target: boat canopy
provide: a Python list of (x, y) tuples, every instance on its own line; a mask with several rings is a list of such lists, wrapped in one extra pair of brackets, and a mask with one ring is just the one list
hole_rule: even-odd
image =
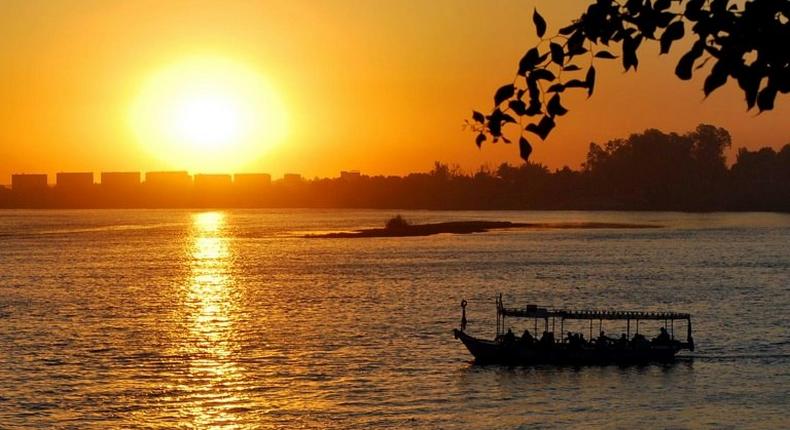
[(540, 307), (536, 305), (527, 305), (527, 308), (507, 308), (503, 307), (499, 308), (500, 315), (511, 317), (536, 318), (555, 318), (585, 320), (686, 320), (690, 319), (690, 314), (673, 312), (654, 312), (632, 311), (600, 310), (568, 309), (556, 309)]
[(584, 320), (660, 320), (664, 321), (671, 320), (690, 320), (691, 316), (687, 313), (669, 312), (656, 312), (634, 311), (582, 309), (573, 309), (541, 307), (534, 304), (529, 304), (524, 308), (505, 308), (500, 297), (497, 298), (497, 311), (500, 316), (529, 318), (542, 319), (554, 318)]

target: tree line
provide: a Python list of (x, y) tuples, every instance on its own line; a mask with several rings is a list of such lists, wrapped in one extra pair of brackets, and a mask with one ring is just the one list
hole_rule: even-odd
[(694, 130), (685, 134), (667, 133), (652, 128), (623, 139), (612, 140), (602, 145), (591, 142), (585, 162), (579, 170), (564, 167), (553, 172), (544, 165), (529, 161), (517, 166), (504, 163), (496, 168), (483, 167), (473, 173), (465, 173), (458, 168), (437, 162), (431, 172), (410, 174), (404, 177), (363, 176), (353, 181), (334, 179), (320, 179), (305, 183), (300, 193), (295, 193), (279, 203), (316, 207), (354, 207), (424, 209), (529, 209), (715, 211), (790, 211), (790, 143), (778, 151), (768, 148), (751, 151), (745, 148), (739, 149), (733, 166), (726, 166), (725, 152), (731, 145), (731, 136), (725, 129), (707, 125), (700, 125)]

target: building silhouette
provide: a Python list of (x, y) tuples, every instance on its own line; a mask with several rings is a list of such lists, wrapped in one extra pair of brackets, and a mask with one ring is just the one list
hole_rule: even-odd
[(194, 177), (194, 184), (196, 192), (212, 192), (221, 191), (225, 192), (229, 191), (232, 184), (232, 177), (228, 174), (196, 174)]
[(143, 197), (144, 207), (173, 207), (178, 208), (191, 206), (193, 184), (192, 177), (185, 171), (158, 171), (145, 173), (145, 181), (143, 185)]
[(102, 207), (121, 208), (129, 208), (142, 206), (144, 201), (142, 193), (142, 189), (141, 176), (140, 172), (102, 172), (100, 176), (100, 186), (99, 184), (100, 195), (99, 202)]
[(145, 184), (150, 187), (173, 188), (187, 187), (192, 185), (192, 177), (185, 171), (155, 171), (145, 173)]
[(56, 175), (56, 182), (53, 194), (54, 204), (59, 207), (70, 208), (85, 208), (93, 206), (97, 200), (96, 195), (96, 186), (94, 185), (92, 172), (58, 172)]
[(271, 185), (271, 175), (264, 173), (238, 173), (234, 175), (234, 187), (235, 187), (241, 190), (247, 190), (262, 189)]
[(234, 175), (233, 188), (233, 192), (234, 204), (238, 207), (258, 207), (270, 205), (271, 201), (272, 181), (270, 175), (265, 173), (238, 173)]
[(132, 190), (140, 186), (141, 182), (141, 176), (140, 172), (102, 172), (100, 176), (100, 184), (103, 189), (117, 191)]
[(47, 174), (26, 174), (12, 174), (11, 181), (11, 190), (17, 192), (39, 192), (47, 189)]
[(361, 178), (361, 174), (360, 171), (354, 170), (350, 170), (352, 171), (341, 171), (340, 174), (340, 178), (344, 180), (357, 180)]
[(300, 184), (304, 181), (303, 180), (301, 175), (296, 173), (287, 173), (283, 175), (282, 182), (286, 185), (296, 185)]
[(94, 185), (93, 180), (93, 172), (58, 172), (56, 175), (56, 189), (68, 190), (72, 191), (85, 190), (89, 189)]
[(224, 207), (229, 205), (232, 201), (232, 186), (233, 184), (231, 175), (227, 174), (197, 174), (194, 176), (193, 199), (194, 205), (201, 207)]
[(49, 189), (46, 174), (26, 174), (12, 174), (11, 179), (11, 192), (6, 194), (15, 207), (24, 208), (36, 208), (47, 207), (52, 204), (51, 190)]

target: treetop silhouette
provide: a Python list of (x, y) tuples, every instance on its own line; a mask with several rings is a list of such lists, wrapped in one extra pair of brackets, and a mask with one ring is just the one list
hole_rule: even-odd
[(620, 59), (625, 70), (637, 70), (639, 62), (637, 53), (644, 40), (659, 41), (661, 55), (668, 53), (675, 42), (684, 38), (688, 30), (696, 39), (691, 47), (680, 59), (675, 69), (678, 79), (687, 80), (707, 63), (713, 63), (703, 85), (705, 97), (725, 84), (729, 78), (735, 79), (744, 93), (747, 108), (752, 109), (756, 105), (760, 112), (773, 109), (777, 94), (790, 92), (790, 51), (785, 44), (790, 38), (790, 0), (753, 0), (740, 5), (729, 0), (595, 0), (580, 17), (551, 37), (546, 37), (547, 23), (536, 9), (533, 14), (533, 23), (540, 41), (538, 45), (528, 50), (521, 59), (513, 82), (500, 87), (494, 94), (494, 107), (489, 116), (474, 110), (468, 125), (476, 134), (475, 142), (479, 148), (486, 140), (511, 142), (502, 132), (506, 124), (518, 124), (520, 130), (519, 147), (521, 158), (528, 160), (533, 148), (527, 137), (531, 134), (545, 140), (555, 126), (557, 118), (569, 112), (562, 104), (562, 95), (566, 90), (581, 89), (590, 97), (594, 94), (596, 76), (595, 61)]

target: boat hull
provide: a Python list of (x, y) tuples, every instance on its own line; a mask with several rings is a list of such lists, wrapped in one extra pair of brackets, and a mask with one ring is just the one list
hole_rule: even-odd
[(478, 363), (519, 364), (525, 365), (534, 364), (628, 364), (658, 362), (669, 362), (674, 360), (676, 353), (684, 346), (679, 342), (675, 342), (665, 345), (657, 345), (649, 344), (638, 347), (622, 347), (612, 346), (606, 347), (586, 346), (573, 346), (563, 343), (557, 343), (546, 346), (538, 344), (527, 344), (516, 342), (508, 344), (498, 341), (493, 341), (476, 338), (456, 329), (454, 334), (466, 347)]

